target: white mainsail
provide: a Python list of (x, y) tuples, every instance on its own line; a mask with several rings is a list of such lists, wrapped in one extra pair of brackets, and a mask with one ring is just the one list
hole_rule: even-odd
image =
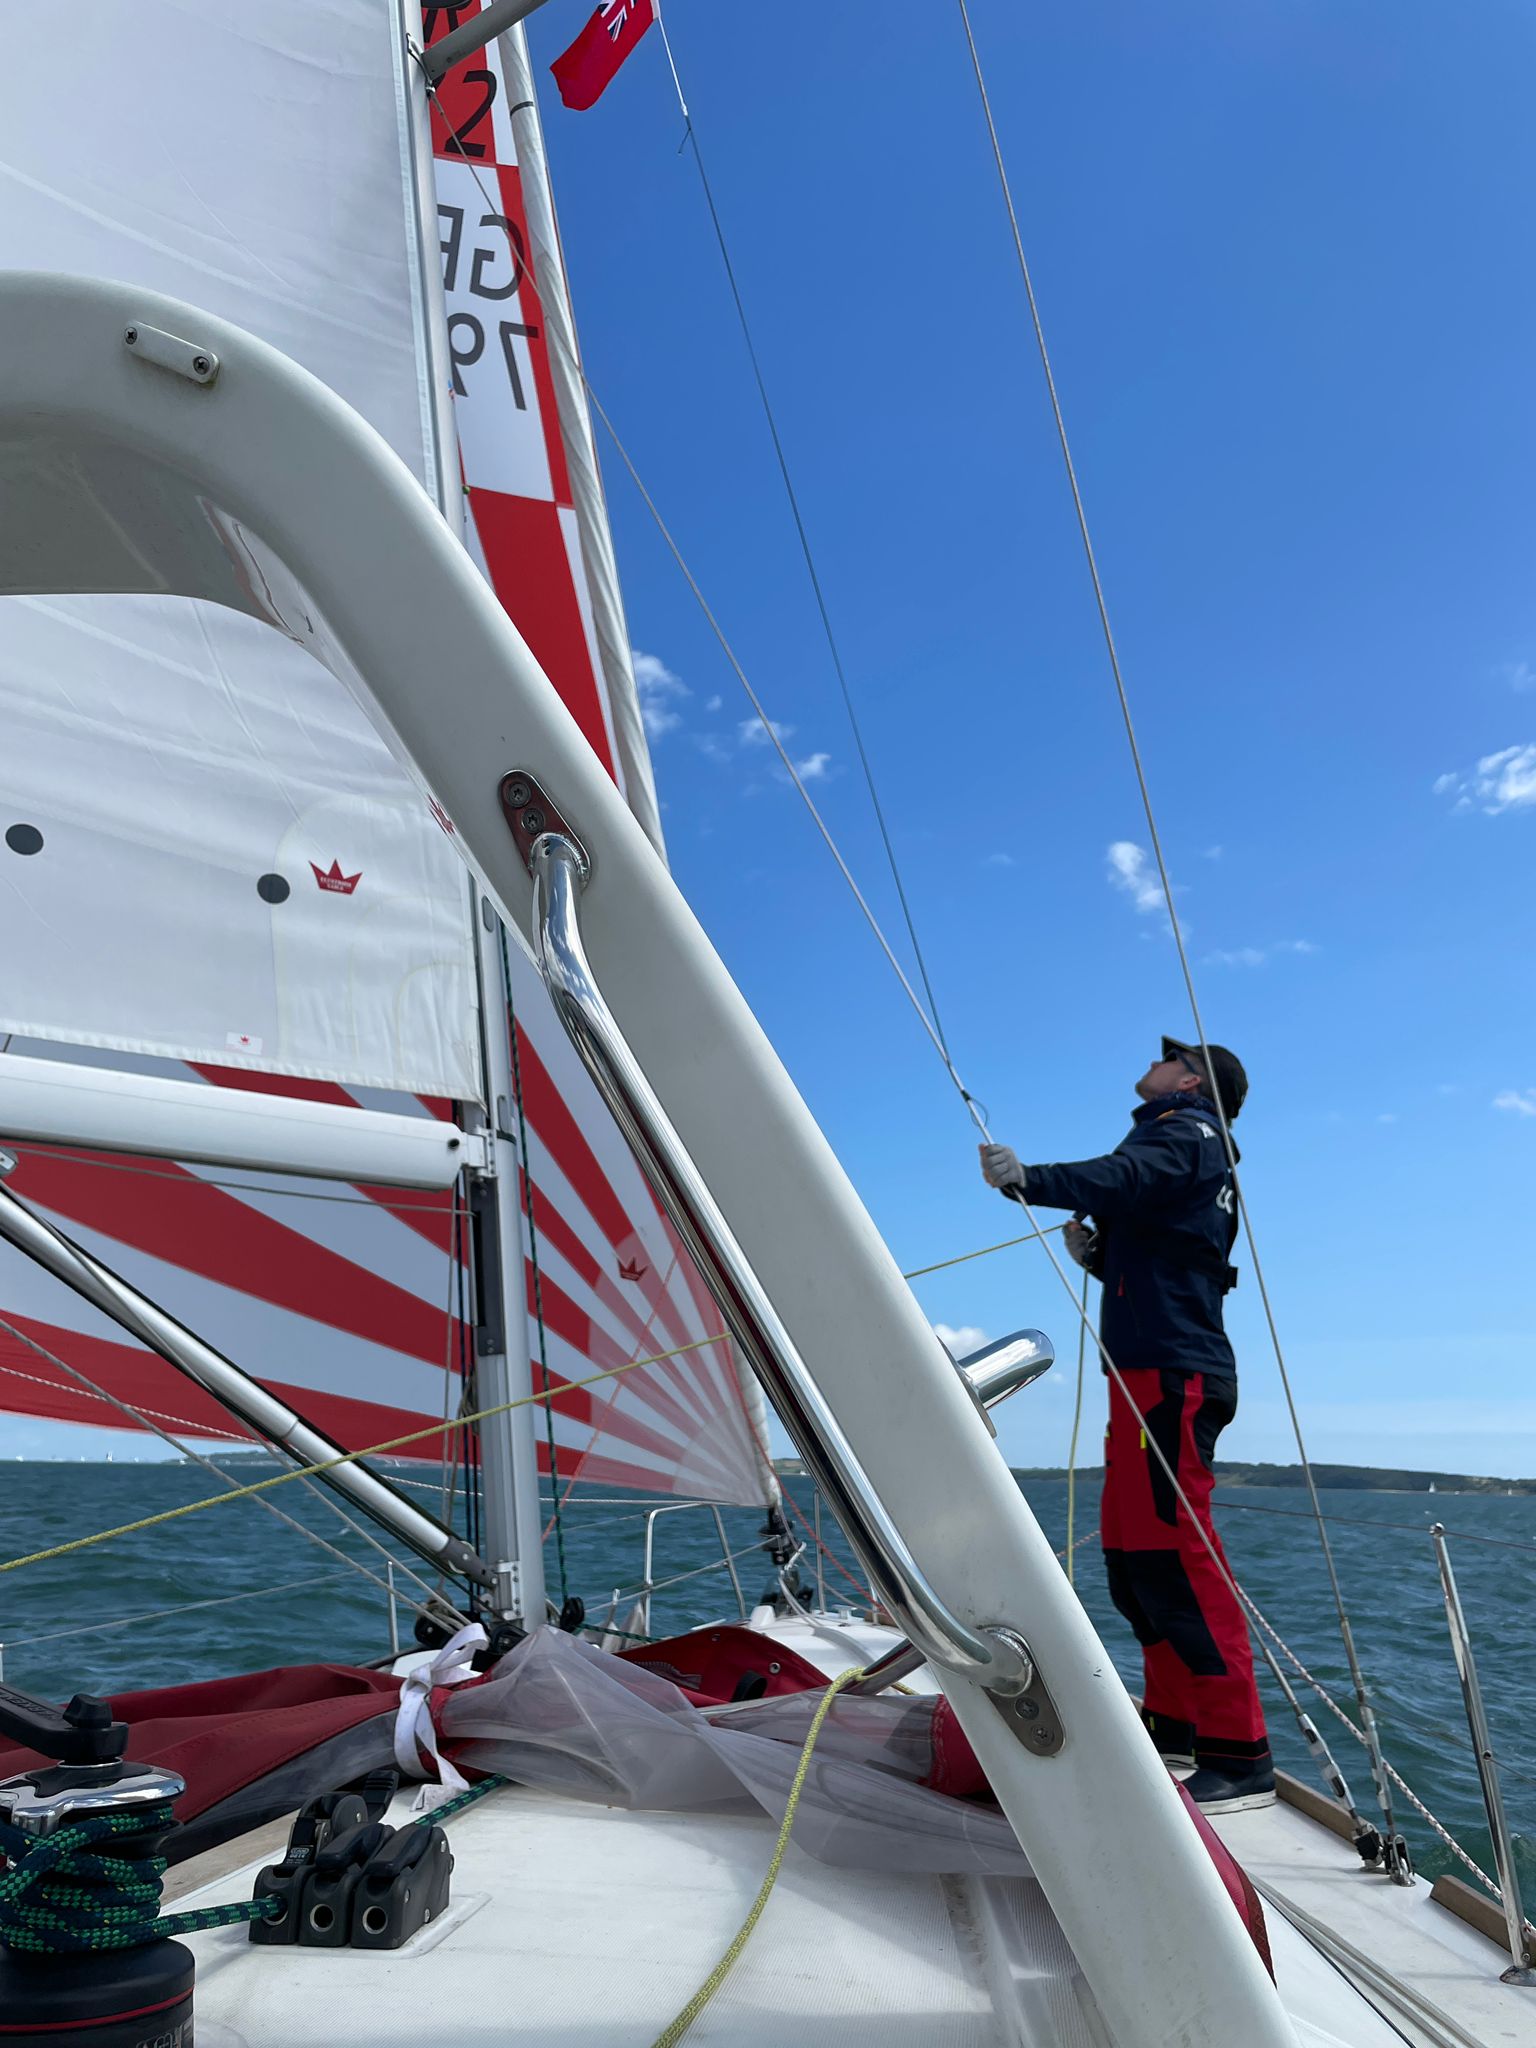
[[(178, 15), (175, 36), (151, 39), (113, 0), (88, 0), (76, 15), (80, 123), (63, 153), (47, 108), (19, 97), (0, 141), (0, 264), (128, 277), (241, 322), (316, 373), (382, 431), (434, 499), (463, 471), (468, 544), (652, 836), (660, 838), (591, 442), (567, 344), (557, 397), (540, 291), (563, 304), (546, 187), (524, 199), (498, 51), (444, 89), (437, 177), (441, 250), (429, 238), (424, 107), (396, 0), (338, 0), (324, 11), (268, 0), (257, 16)], [(398, 1108), (403, 1094), (434, 1114), (483, 1099), (471, 895), (451, 837), (338, 683), (298, 645), (213, 605), (110, 596), (86, 601), (8, 599), (0, 609), (0, 711), (11, 739), (0, 762), (0, 1048), (143, 1065), (191, 1080)], [(374, 1442), (453, 1413), (466, 1345), (461, 1282), (466, 1232), (454, 1198), (311, 1185), (199, 1167), (28, 1148), (11, 1185), (92, 1250), (348, 1444)], [(762, 1405), (741, 1386), (708, 1298), (559, 1028), (525, 951), (505, 947), (526, 1127), (525, 1242), (534, 1384), (554, 1386), (554, 1474), (749, 1503), (774, 1497)], [(117, 1419), (46, 1360), (38, 1345), (168, 1422), (215, 1434), (228, 1423), (194, 1390), (7, 1253), (0, 1276), (0, 1407), (94, 1423)], [(603, 1389), (558, 1391), (595, 1368), (666, 1351), (680, 1354)], [(146, 103), (183, 110), (175, 125), (144, 123)]]

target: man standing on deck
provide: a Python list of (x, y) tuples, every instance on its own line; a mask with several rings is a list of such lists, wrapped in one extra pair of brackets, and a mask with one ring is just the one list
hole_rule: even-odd
[(1227, 1048), (1192, 1046), (1164, 1037), (1160, 1055), (1134, 1087), (1140, 1101), (1128, 1136), (1108, 1155), (1071, 1164), (1022, 1165), (1012, 1148), (991, 1143), (979, 1149), (987, 1183), (1033, 1207), (1074, 1210), (1064, 1238), (1072, 1257), (1102, 1283), (1100, 1344), (1126, 1385), (1111, 1379), (1101, 1529), (1110, 1594), (1142, 1645), (1145, 1676), (1143, 1717), (1169, 1766), (1194, 1764), (1185, 1787), (1206, 1812), (1237, 1811), (1274, 1802), (1275, 1780), (1244, 1614), (1223, 1574), (1226, 1562), (1210, 1514), (1215, 1443), (1237, 1408), (1236, 1367), (1223, 1324), (1223, 1297), (1237, 1279), (1229, 1260), (1237, 1229), (1235, 1186), (1215, 1100), (1235, 1120), (1248, 1090), (1244, 1068)]

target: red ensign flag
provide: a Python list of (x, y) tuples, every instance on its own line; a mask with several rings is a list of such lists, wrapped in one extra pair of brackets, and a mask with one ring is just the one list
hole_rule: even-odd
[(550, 66), (563, 103), (570, 109), (585, 110), (594, 105), (639, 40), (657, 18), (657, 0), (604, 0), (571, 46)]

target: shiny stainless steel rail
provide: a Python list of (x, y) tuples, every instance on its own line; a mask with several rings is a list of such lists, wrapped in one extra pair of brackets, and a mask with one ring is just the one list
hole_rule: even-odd
[(1512, 1962), (1501, 1978), (1505, 1982), (1536, 1988), (1536, 1971), (1514, 1862), (1513, 1843), (1504, 1806), (1467, 1623), (1450, 1557), (1445, 1526), (1436, 1522), (1430, 1533), (1434, 1541), (1449, 1629), (1482, 1788), (1496, 1864)]
[[(651, 1597), (654, 1591), (696, 1575), (693, 1571), (681, 1574), (672, 1580), (659, 1582), (654, 1580), (654, 1530), (657, 1519), (665, 1515), (701, 1510), (712, 1514), (721, 1551), (721, 1559), (698, 1569), (698, 1573), (723, 1568), (728, 1571), (737, 1601), (739, 1617), (744, 1621), (747, 1614), (744, 1592), (736, 1566), (737, 1553), (731, 1552), (720, 1509), (715, 1503), (684, 1501), (653, 1509), (646, 1514), (643, 1548), (642, 1583), (636, 1600), (643, 1613), (643, 1628), (648, 1634), (651, 1627)], [(747, 1547), (746, 1555), (756, 1545)]]
[(606, 1004), (586, 955), (578, 913), (587, 864), (579, 847), (562, 833), (546, 831), (534, 841), (528, 858), (534, 882), (535, 932), (539, 963), (557, 1014), (708, 1284), (729, 1332), (763, 1385), (813, 1478), (824, 1491), (893, 1622), (929, 1662), (974, 1678), (998, 1694), (1016, 1693), (1031, 1681), (1030, 1661), (989, 1627), (970, 1628), (949, 1610), (910, 1553)]

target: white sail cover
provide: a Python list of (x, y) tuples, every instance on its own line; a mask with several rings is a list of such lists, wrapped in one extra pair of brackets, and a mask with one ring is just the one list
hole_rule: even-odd
[[(570, 348), (552, 369), (541, 289), (564, 304), (546, 188), (525, 205), (497, 51), (444, 84), (437, 226), (424, 199), (426, 127), (398, 0), (263, 0), (234, 14), (84, 0), (70, 15), (78, 121), (64, 150), (48, 106), (18, 89), (0, 126), (0, 265), (127, 276), (243, 323), (315, 372), (380, 428), (434, 498), (463, 474), (471, 544), (507, 608), (654, 837), (654, 797), (640, 729), (588, 424), (571, 406)], [(450, 836), (334, 678), (271, 630), (204, 604), (116, 597), (69, 603), (42, 596), (0, 603), (0, 1049), (146, 1066), (190, 1080), (439, 1113), (483, 1095), (469, 882)], [(457, 1200), (29, 1148), (11, 1185), (107, 1262), (350, 1446), (378, 1442), (454, 1414), (465, 1360), (465, 1240)], [(773, 1494), (762, 1411), (740, 1385), (706, 1293), (560, 1030), (532, 964), (515, 940), (507, 948), (527, 1133), (524, 1220), (534, 1384), (554, 1386), (554, 1475), (750, 1503)], [(170, 1425), (219, 1435), (229, 1420), (185, 1381), (8, 1251), (0, 1260), (0, 1406), (94, 1424), (120, 1419), (45, 1356), (49, 1352)], [(665, 1351), (679, 1355), (591, 1391), (558, 1391), (594, 1369)], [(427, 8), (429, 36), (477, 10)], [(496, 201), (487, 209), (462, 151)]]

